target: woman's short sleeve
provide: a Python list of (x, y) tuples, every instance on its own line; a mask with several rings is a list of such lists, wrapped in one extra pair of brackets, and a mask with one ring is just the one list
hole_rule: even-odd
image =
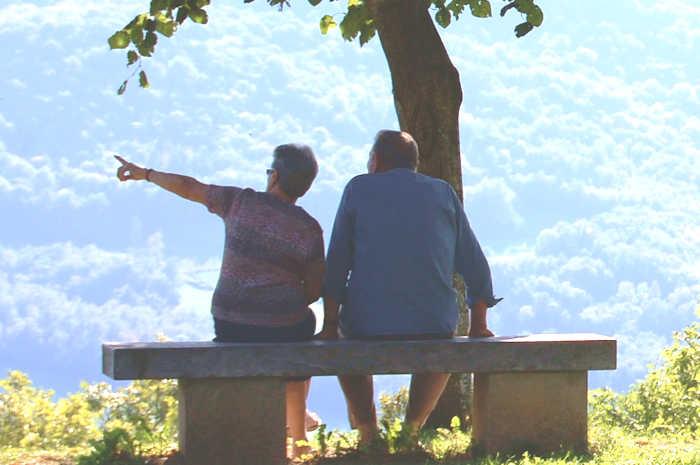
[(243, 190), (237, 187), (228, 186), (208, 185), (206, 193), (206, 205), (209, 211), (221, 217), (225, 217), (235, 199), (240, 193)]

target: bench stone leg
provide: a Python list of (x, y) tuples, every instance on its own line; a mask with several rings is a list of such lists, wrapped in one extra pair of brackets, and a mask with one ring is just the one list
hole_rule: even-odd
[(240, 379), (179, 379), (179, 442), (180, 452), (186, 465), (286, 465), (286, 444), (285, 381), (280, 378), (244, 378)]
[(583, 452), (587, 451), (587, 371), (567, 372), (478, 373), (474, 375), (474, 392), (472, 417), (473, 425), (473, 441), (475, 454), (515, 453), (527, 450), (536, 454), (545, 454), (561, 450)]

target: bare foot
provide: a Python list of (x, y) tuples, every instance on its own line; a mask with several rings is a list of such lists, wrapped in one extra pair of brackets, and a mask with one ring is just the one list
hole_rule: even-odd
[(361, 450), (371, 450), (375, 449), (380, 439), (379, 431), (377, 426), (372, 424), (366, 425), (357, 425), (359, 435), (358, 448)]
[(469, 333), (469, 337), (472, 338), (480, 338), (493, 337), (494, 333), (489, 330), (489, 329), (485, 327), (483, 328), (476, 328), (472, 330), (470, 329)]
[(383, 455), (388, 453), (388, 447), (386, 441), (382, 439), (379, 435), (377, 435), (371, 438), (360, 439), (358, 443), (358, 451), (361, 453), (371, 455)]
[(313, 455), (315, 451), (310, 446), (305, 444), (306, 445), (293, 445), (292, 450), (291, 459), (294, 461), (301, 461), (308, 457)]

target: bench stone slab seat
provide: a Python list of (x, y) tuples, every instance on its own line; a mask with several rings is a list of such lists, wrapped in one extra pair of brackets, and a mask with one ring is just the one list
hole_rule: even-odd
[(527, 449), (541, 454), (562, 449), (585, 451), (587, 447), (587, 371), (616, 369), (616, 339), (593, 334), (540, 334), (524, 336), (471, 339), (463, 337), (442, 340), (368, 341), (348, 340), (293, 343), (224, 343), (202, 342), (109, 343), (103, 344), (103, 373), (116, 380), (174, 378), (179, 380), (179, 435), (180, 449), (187, 465), (285, 464), (285, 377), (354, 374), (394, 374), (432, 372), (474, 373), (474, 396), (472, 404), (473, 443), (476, 451), (484, 453), (506, 453)]

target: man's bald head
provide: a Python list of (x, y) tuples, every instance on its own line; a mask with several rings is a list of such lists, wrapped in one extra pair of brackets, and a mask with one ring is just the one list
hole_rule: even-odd
[(390, 130), (382, 130), (377, 133), (372, 150), (373, 156), (377, 157), (376, 161), (383, 171), (398, 168), (405, 168), (413, 170), (417, 169), (419, 161), (419, 152), (417, 144), (411, 135), (406, 132)]

